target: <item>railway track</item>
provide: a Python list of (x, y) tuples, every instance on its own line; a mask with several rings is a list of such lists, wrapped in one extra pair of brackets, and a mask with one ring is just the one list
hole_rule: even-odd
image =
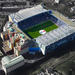
[[(51, 66), (54, 70), (57, 66), (66, 62), (69, 60), (71, 60), (71, 57), (72, 59), (75, 55), (75, 52), (74, 52), (67, 58), (63, 58), (65, 59), (60, 58), (56, 60), (60, 60), (61, 61), (58, 61), (55, 63), (51, 65)], [(63, 60), (61, 60), (61, 59), (62, 59)]]

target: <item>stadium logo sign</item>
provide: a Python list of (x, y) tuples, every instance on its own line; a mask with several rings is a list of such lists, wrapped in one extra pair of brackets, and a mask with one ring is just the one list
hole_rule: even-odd
[(47, 32), (44, 30), (40, 30), (39, 33), (41, 34), (45, 34)]

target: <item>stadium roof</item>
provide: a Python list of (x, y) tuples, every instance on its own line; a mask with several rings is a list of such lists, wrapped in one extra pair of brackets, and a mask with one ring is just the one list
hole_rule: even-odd
[(44, 9), (41, 5), (37, 5), (37, 6), (31, 8), (23, 9), (19, 11), (16, 13), (11, 14), (9, 15), (13, 20), (15, 22), (19, 22), (20, 21), (28, 18), (35, 15), (48, 11), (49, 10)]
[(74, 29), (70, 26), (66, 25), (62, 25), (64, 26), (61, 26), (58, 28), (47, 33), (43, 35), (38, 37), (37, 39), (36, 37), (36, 42), (41, 45), (45, 46), (45, 47), (61, 39), (62, 39), (67, 36), (70, 35), (75, 32), (75, 27)]

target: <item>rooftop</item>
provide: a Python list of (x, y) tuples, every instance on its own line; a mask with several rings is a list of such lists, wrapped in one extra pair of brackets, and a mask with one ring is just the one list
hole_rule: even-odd
[(3, 42), (3, 49), (5, 53), (7, 53), (13, 50), (11, 48), (10, 49), (7, 43), (8, 41), (9, 40)]
[(49, 10), (44, 9), (41, 5), (37, 5), (37, 6), (31, 8), (23, 9), (17, 12), (17, 13), (12, 14), (8, 15), (14, 20), (12, 21), (19, 22), (20, 21), (28, 18), (35, 15), (48, 11)]
[(67, 36), (70, 35), (75, 32), (75, 31), (72, 27), (67, 25), (62, 25), (64, 26), (61, 26), (58, 28), (43, 35), (36, 38), (36, 42), (41, 44), (42, 45), (47, 46), (61, 39), (62, 39)]

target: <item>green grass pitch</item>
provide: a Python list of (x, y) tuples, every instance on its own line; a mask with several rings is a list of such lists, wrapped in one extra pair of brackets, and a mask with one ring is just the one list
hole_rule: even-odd
[(25, 32), (31, 37), (34, 38), (36, 38), (41, 35), (39, 32), (39, 30), (46, 30), (44, 31), (48, 32), (54, 29), (58, 28), (58, 26), (54, 24), (54, 23), (50, 21), (46, 21), (46, 22), (41, 23), (34, 26), (24, 31)]

